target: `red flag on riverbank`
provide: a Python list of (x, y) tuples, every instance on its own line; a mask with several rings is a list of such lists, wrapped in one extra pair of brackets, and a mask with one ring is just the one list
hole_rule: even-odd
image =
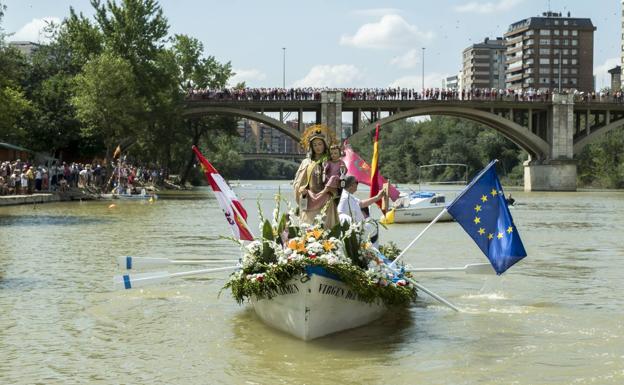
[[(345, 163), (347, 167), (347, 173), (356, 177), (359, 183), (370, 185), (371, 168), (350, 146), (346, 140), (343, 149), (344, 155), (342, 159)], [(400, 193), (393, 185), (389, 185), (389, 198), (394, 201), (399, 198)], [(388, 181), (379, 173), (377, 173), (378, 185), (381, 186)]]
[(243, 206), (234, 193), (211, 163), (202, 155), (196, 146), (193, 146), (192, 149), (199, 160), (206, 177), (213, 191), (231, 229), (234, 236), (239, 239), (252, 241), (254, 239), (246, 222), (247, 214)]

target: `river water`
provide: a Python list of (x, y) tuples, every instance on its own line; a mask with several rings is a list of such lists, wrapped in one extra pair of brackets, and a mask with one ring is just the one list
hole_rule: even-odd
[[(228, 273), (167, 281), (161, 285), (126, 291), (112, 290), (112, 276), (120, 274), (113, 257), (123, 255), (175, 258), (239, 258), (236, 244), (218, 237), (229, 234), (222, 214), (208, 190), (200, 190), (194, 197), (203, 199), (162, 199), (152, 204), (145, 202), (101, 202), (64, 203), (0, 208), (0, 384), (62, 383), (297, 384), (587, 384), (624, 384), (624, 192), (534, 193), (513, 192), (518, 204), (511, 210), (529, 256), (500, 277), (445, 273), (420, 274), (419, 281), (463, 309), (461, 313), (452, 312), (424, 294), (405, 312), (389, 315), (370, 325), (306, 343), (263, 325), (248, 306), (238, 306), (226, 291), (218, 294)], [(408, 254), (407, 261), (417, 267), (452, 267), (486, 260), (457, 223), (440, 223), (433, 225)], [(257, 230), (256, 200), (270, 216), (278, 183), (251, 182), (236, 189), (250, 213), (252, 228)], [(404, 246), (426, 225), (405, 223), (382, 231), (382, 238)], [(184, 271), (189, 267), (178, 267), (169, 271)]]

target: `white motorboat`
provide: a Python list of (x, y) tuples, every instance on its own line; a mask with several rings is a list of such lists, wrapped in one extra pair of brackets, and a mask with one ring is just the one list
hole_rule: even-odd
[(100, 198), (106, 200), (118, 199), (127, 200), (154, 200), (158, 199), (158, 195), (149, 193), (143, 188), (139, 194), (133, 194), (128, 191), (123, 193), (119, 193), (115, 192), (106, 194), (100, 194)]
[[(433, 192), (421, 191), (406, 194), (402, 193), (400, 198), (395, 202), (394, 221), (396, 223), (431, 222), (444, 208), (446, 204), (446, 195)], [(452, 221), (453, 219), (449, 213), (445, 213), (438, 221)]]
[(355, 328), (369, 323), (379, 318), (386, 312), (387, 308), (380, 300), (370, 303), (363, 301), (340, 280), (319, 267), (308, 270), (308, 274), (299, 279), (291, 279), (282, 291), (270, 299), (262, 299), (252, 298), (252, 304), (258, 316), (268, 325), (306, 341), (344, 330)]

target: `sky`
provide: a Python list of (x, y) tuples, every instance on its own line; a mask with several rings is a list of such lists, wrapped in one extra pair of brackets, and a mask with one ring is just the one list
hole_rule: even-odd
[[(170, 34), (187, 34), (203, 42), (207, 54), (222, 62), (230, 62), (236, 73), (231, 84), (244, 80), (249, 87), (281, 87), (285, 78), (285, 86), (338, 87), (422, 87), (423, 55), (426, 87), (439, 87), (443, 77), (455, 74), (461, 69), (461, 51), (487, 37), (503, 36), (510, 24), (528, 17), (537, 16), (549, 9), (576, 17), (590, 18), (597, 29), (594, 36), (594, 70), (597, 88), (607, 87), (610, 81), (607, 71), (619, 63), (622, 7), (619, 0), (440, 0), (368, 1), (325, 0), (307, 1), (277, 0), (252, 1), (248, 0), (159, 0), (170, 25)], [(90, 17), (94, 14), (89, 0), (0, 0), (7, 6), (3, 26), (6, 33), (15, 33), (8, 40), (46, 41), (40, 30), (48, 19), (58, 21), (68, 16), (70, 6)]]

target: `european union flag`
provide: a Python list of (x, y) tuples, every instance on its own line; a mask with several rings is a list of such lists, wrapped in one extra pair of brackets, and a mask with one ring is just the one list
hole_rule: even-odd
[(494, 160), (474, 178), (472, 182), (467, 186), (447, 208), (448, 211), (470, 236), (490, 261), (497, 274), (501, 274), (527, 255), (507, 205), (501, 184), (495, 170), (494, 164), (498, 161)]

